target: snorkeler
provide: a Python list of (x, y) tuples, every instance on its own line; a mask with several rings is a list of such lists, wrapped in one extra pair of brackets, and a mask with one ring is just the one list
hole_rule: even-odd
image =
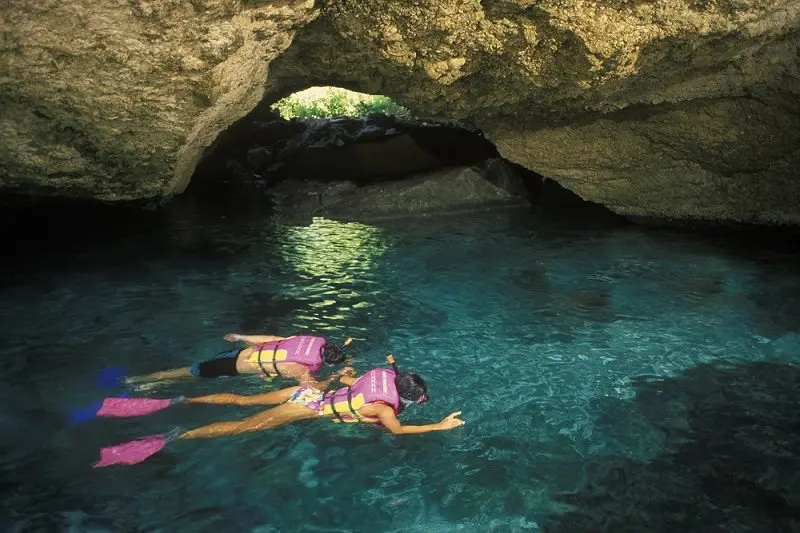
[[(102, 449), (100, 459), (93, 467), (103, 467), (118, 464), (136, 464), (159, 452), (167, 443), (177, 440), (206, 439), (272, 429), (297, 421), (320, 417), (333, 418), (335, 422), (380, 424), (394, 434), (411, 434), (451, 430), (464, 424), (458, 417), (461, 412), (454, 412), (437, 423), (422, 425), (402, 425), (397, 417), (407, 405), (425, 403), (428, 399), (427, 386), (420, 376), (411, 372), (399, 372), (391, 355), (386, 358), (392, 367), (374, 369), (357, 378), (353, 376), (340, 376), (339, 380), (346, 386), (337, 390), (325, 392), (309, 385), (297, 386), (259, 395), (247, 396), (232, 394), (218, 394), (184, 399), (184, 403), (217, 404), (228, 404), (245, 406), (262, 405), (273, 405), (277, 406), (239, 421), (219, 422), (188, 431), (173, 430), (164, 434), (153, 435)], [(135, 416), (142, 413), (126, 413), (108, 414), (105, 416)], [(118, 398), (119, 403), (136, 402), (136, 398)], [(170, 400), (154, 400), (165, 402), (169, 405)]]
[(316, 382), (311, 373), (317, 370), (324, 364), (333, 365), (341, 363), (346, 359), (345, 347), (353, 341), (349, 338), (341, 345), (330, 343), (323, 337), (302, 335), (287, 337), (264, 335), (243, 335), (230, 333), (223, 338), (229, 342), (244, 342), (247, 346), (241, 349), (235, 349), (223, 352), (211, 359), (185, 367), (162, 371), (146, 375), (127, 377), (124, 381), (128, 384), (133, 384), (192, 377), (213, 378), (246, 374), (260, 374), (265, 377), (280, 377), (295, 380), (299, 385), (316, 384), (321, 387), (326, 384)]

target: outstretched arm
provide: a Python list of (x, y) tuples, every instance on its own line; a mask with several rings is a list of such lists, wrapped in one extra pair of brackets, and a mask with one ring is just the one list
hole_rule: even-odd
[(326, 379), (321, 381), (315, 379), (307, 367), (297, 364), (288, 364), (282, 371), (284, 376), (290, 378), (295, 379), (299, 385), (308, 385), (320, 390), (325, 390), (331, 383), (337, 379), (348, 385), (353, 383), (342, 381), (349, 378), (346, 377), (356, 373), (351, 367), (346, 367), (341, 369)]
[(301, 386), (308, 385), (320, 390), (324, 390), (332, 379), (321, 381), (317, 381), (312, 375), (308, 368), (303, 365), (294, 363), (284, 364), (286, 363), (280, 365), (281, 375), (285, 378), (294, 380)]
[(251, 346), (284, 339), (285, 337), (265, 335), (245, 335), (230, 333), (225, 335), (224, 339), (229, 342), (243, 342)]
[(376, 416), (381, 424), (394, 434), (412, 434), (425, 433), (433, 431), (446, 431), (454, 429), (466, 423), (459, 419), (460, 411), (450, 414), (438, 423), (422, 425), (404, 425), (400, 423), (391, 407), (381, 404), (374, 404), (361, 409), (362, 414)]
[(339, 371), (333, 377), (338, 377), (339, 382), (347, 386), (352, 386), (356, 382), (358, 378), (355, 370), (348, 366)]

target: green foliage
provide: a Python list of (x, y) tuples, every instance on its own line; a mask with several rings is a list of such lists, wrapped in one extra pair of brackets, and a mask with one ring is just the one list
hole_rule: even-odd
[(335, 88), (328, 88), (324, 95), (316, 98), (302, 98), (295, 94), (278, 101), (272, 107), (285, 119), (297, 118), (306, 119), (313, 119), (343, 117), (358, 117), (373, 114), (379, 114), (399, 116), (410, 116), (409, 110), (385, 96), (379, 96), (365, 95)]
[(379, 114), (399, 116), (409, 116), (410, 113), (408, 109), (398, 104), (386, 96), (375, 96), (370, 99), (357, 102), (355, 105), (356, 112), (358, 116), (363, 116), (371, 114)]

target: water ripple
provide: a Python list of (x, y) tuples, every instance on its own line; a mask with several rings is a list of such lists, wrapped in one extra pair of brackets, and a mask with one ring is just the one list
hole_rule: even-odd
[[(684, 376), (703, 365), (750, 365), (767, 360), (788, 364), (800, 361), (800, 307), (784, 296), (800, 293), (800, 260), (784, 255), (780, 262), (758, 262), (720, 245), (670, 233), (620, 227), (562, 226), (531, 214), (505, 213), (363, 224), (314, 219), (308, 226), (285, 226), (269, 218), (245, 217), (222, 221), (178, 217), (149, 242), (122, 240), (64, 255), (64, 265), (52, 270), (32, 269), (27, 277), (17, 270), (0, 297), (3, 336), (0, 394), (7, 408), (0, 420), (1, 469), (12, 484), (0, 488), (15, 521), (7, 529), (31, 527), (115, 531), (198, 531), (228, 529), (251, 531), (536, 531), (544, 527), (570, 529), (557, 517), (575, 517), (575, 507), (565, 497), (592, 483), (588, 463), (603, 472), (602, 483), (614, 483), (639, 462), (664, 461), (691, 437), (693, 394), (704, 386)], [(391, 437), (374, 428), (305, 423), (264, 434), (175, 445), (153, 460), (133, 468), (99, 473), (88, 468), (100, 446), (133, 436), (243, 416), (239, 409), (180, 408), (139, 420), (97, 421), (79, 428), (64, 424), (68, 410), (101, 397), (93, 378), (105, 366), (121, 366), (135, 373), (189, 364), (227, 347), (221, 335), (242, 330), (249, 333), (321, 332), (335, 339), (355, 338), (356, 366), (362, 371), (382, 363), (386, 353), (394, 353), (401, 367), (419, 371), (429, 383), (431, 403), (407, 411), (407, 420), (422, 423), (461, 409), (468, 424), (457, 431), (416, 437)], [(157, 394), (195, 394), (231, 390), (250, 394), (264, 390), (264, 382), (247, 378), (165, 385)], [(773, 450), (787, 461), (797, 461), (784, 439)], [(681, 385), (661, 402), (651, 389)]]

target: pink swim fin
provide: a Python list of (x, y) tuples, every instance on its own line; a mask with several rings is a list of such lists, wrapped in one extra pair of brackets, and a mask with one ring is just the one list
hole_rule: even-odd
[(93, 468), (104, 467), (115, 465), (131, 465), (139, 463), (145, 460), (163, 449), (168, 443), (177, 438), (182, 433), (177, 428), (167, 433), (147, 436), (136, 440), (118, 444), (113, 446), (102, 448), (100, 451), (100, 460), (92, 466)]
[(132, 417), (148, 415), (164, 409), (176, 403), (182, 402), (185, 398), (170, 399), (136, 398), (108, 398), (104, 399), (95, 416), (102, 417)]

